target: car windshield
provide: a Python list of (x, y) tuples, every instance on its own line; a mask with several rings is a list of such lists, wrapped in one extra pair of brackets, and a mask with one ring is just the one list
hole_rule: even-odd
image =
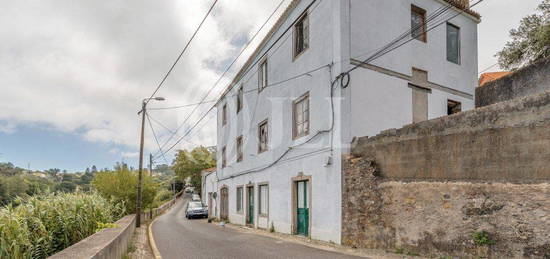
[(202, 206), (202, 204), (197, 202), (190, 202), (189, 204), (189, 208), (201, 208)]

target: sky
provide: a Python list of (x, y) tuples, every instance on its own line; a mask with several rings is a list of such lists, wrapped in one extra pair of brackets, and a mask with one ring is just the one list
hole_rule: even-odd
[[(150, 96), (168, 70), (212, 3), (212, 0), (168, 0), (164, 1), (142, 0), (125, 1), (119, 0), (102, 1), (90, 0), (30, 0), (18, 1), (0, 0), (0, 114), (0, 162), (11, 162), (18, 166), (35, 170), (58, 168), (71, 172), (84, 171), (86, 167), (110, 168), (117, 162), (124, 161), (137, 168), (140, 123), (141, 117), (137, 114), (142, 99)], [(157, 95), (166, 97), (166, 102), (151, 101), (149, 108), (175, 106), (199, 102), (221, 75), (225, 68), (276, 7), (281, 0), (220, 0), (188, 49)], [(483, 16), (478, 28), (479, 71), (496, 64), (495, 53), (500, 50), (508, 39), (508, 31), (518, 26), (521, 18), (534, 12), (541, 0), (486, 0), (474, 9)], [(153, 127), (162, 145), (172, 135), (166, 128), (173, 130), (182, 124), (194, 107), (167, 110), (149, 110)], [(177, 145), (176, 149), (191, 148), (198, 144), (213, 146), (216, 140), (214, 114), (210, 114), (188, 138)], [(223, 89), (254, 48), (247, 50), (207, 99), (214, 99)], [(211, 107), (207, 103), (196, 110), (176, 136), (180, 136)], [(158, 148), (148, 124), (146, 124), (145, 154), (156, 153)], [(252, 45), (257, 45), (274, 21), (273, 18)], [(175, 153), (168, 152), (165, 160), (159, 157), (156, 163), (171, 162)], [(291, 0), (286, 0), (275, 16), (279, 15)], [(499, 70), (497, 65), (488, 71)]]

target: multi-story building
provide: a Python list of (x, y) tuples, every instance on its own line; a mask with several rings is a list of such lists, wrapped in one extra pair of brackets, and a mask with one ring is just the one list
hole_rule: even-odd
[[(356, 136), (372, 136), (383, 130), (474, 108), (474, 89), (477, 84), (477, 25), (480, 20), (476, 13), (464, 8), (468, 0), (293, 0), (288, 7), (228, 87), (217, 103), (217, 156), (218, 196), (216, 200), (220, 217), (233, 223), (274, 230), (278, 232), (306, 235), (316, 239), (340, 243), (341, 223), (341, 159)], [(365, 64), (360, 63), (401, 35), (403, 45)]]

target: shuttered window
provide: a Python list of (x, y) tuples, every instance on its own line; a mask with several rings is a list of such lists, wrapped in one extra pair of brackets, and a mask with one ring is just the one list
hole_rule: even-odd
[(267, 216), (268, 214), (268, 206), (269, 199), (268, 195), (269, 195), (268, 189), (268, 185), (259, 185), (259, 214), (262, 216)]
[(243, 159), (243, 137), (241, 136), (239, 136), (236, 141), (237, 157), (237, 162), (241, 162)]
[(236, 194), (236, 208), (237, 212), (242, 212), (243, 210), (243, 187), (237, 187)]

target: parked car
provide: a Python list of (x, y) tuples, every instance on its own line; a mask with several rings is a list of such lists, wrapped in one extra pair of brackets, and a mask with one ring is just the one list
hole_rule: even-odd
[(201, 199), (200, 195), (196, 194), (193, 194), (192, 197), (192, 201), (201, 201)]
[(187, 219), (196, 218), (207, 218), (208, 216), (208, 209), (202, 202), (192, 201), (191, 201), (187, 203), (185, 214), (185, 215)]
[(194, 188), (192, 187), (189, 187), (185, 188), (185, 193), (189, 193), (190, 194), (194, 192)]

